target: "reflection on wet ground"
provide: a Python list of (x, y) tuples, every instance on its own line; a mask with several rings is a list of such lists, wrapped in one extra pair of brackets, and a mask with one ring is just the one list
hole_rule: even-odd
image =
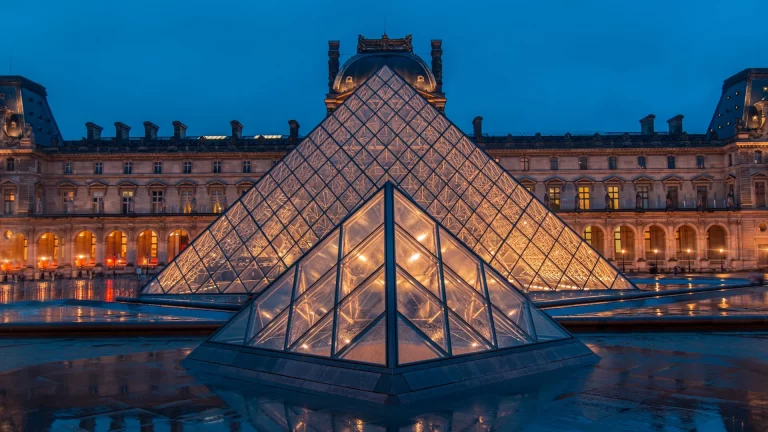
[(731, 290), (684, 295), (679, 298), (645, 299), (620, 302), (612, 302), (604, 304), (579, 306), (547, 309), (548, 314), (557, 317), (563, 316), (586, 317), (620, 317), (624, 316), (641, 317), (688, 316), (768, 316), (768, 287), (760, 287), (742, 288)]
[[(602, 358), (597, 366), (540, 376), (510, 385), (487, 388), (481, 392), (391, 411), (322, 398), (314, 398), (217, 378), (188, 375), (179, 363), (200, 340), (174, 339), (81, 340), (64, 351), (83, 353), (77, 359), (28, 366), (0, 373), (0, 430), (71, 431), (141, 430), (146, 431), (310, 431), (455, 431), (478, 430), (736, 430), (768, 430), (768, 333), (726, 334), (593, 334), (580, 337)], [(44, 348), (51, 340), (15, 340), (1, 348), (15, 357)]]
[(174, 321), (179, 322), (208, 322), (217, 321), (222, 323), (231, 318), (231, 313), (225, 312), (144, 305), (95, 301), (62, 300), (45, 302), (24, 302), (0, 308), (0, 324), (50, 323), (154, 323)]
[(135, 297), (145, 280), (135, 277), (112, 279), (63, 279), (52, 281), (31, 281), (12, 283), (0, 283), (0, 305), (26, 301), (46, 301), (66, 299), (112, 301), (119, 297)]

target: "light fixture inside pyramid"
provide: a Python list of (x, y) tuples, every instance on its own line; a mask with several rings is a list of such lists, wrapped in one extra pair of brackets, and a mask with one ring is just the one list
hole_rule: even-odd
[(531, 304), (528, 299), (414, 203), (389, 183), (236, 315), (227, 325), (209, 339), (214, 342), (346, 360), (390, 367), (569, 338), (569, 334)]
[(271, 283), (383, 184), (389, 181), (396, 185), (498, 272), (524, 290), (630, 289), (635, 287), (620, 273), (421, 96), (411, 86), (385, 66), (355, 90), (353, 94), (266, 174), (143, 289), (142, 294), (235, 294), (258, 293)]

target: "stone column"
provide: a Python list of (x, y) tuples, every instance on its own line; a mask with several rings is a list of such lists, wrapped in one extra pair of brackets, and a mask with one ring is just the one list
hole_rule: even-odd
[(158, 251), (157, 262), (158, 266), (163, 266), (167, 264), (168, 258), (168, 229), (164, 226), (157, 229), (158, 241)]
[[(638, 264), (638, 260), (642, 258), (646, 268), (648, 264), (645, 260), (645, 252), (644, 241), (639, 233), (634, 233), (634, 261), (638, 268), (643, 267)], [(643, 227), (637, 227), (640, 229)]]
[(696, 235), (697, 245), (697, 255), (698, 259), (696, 262), (696, 267), (701, 267), (708, 264), (709, 258), (706, 247), (706, 231), (702, 232), (701, 231)]

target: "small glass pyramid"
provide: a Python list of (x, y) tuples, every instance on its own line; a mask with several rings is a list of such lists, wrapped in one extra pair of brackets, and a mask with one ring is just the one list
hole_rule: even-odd
[(142, 295), (173, 294), (242, 294), (257, 293), (282, 276), (289, 267), (387, 181), (394, 184), (506, 279), (510, 279), (523, 290), (632, 289), (636, 287), (531, 194), (400, 77), (384, 66), (355, 91), (328, 117), (200, 235), (142, 290)]
[(384, 187), (297, 262), (276, 281), (244, 307), (233, 319), (208, 340), (214, 342), (338, 359), (390, 367), (569, 338), (569, 334), (545, 314), (537, 310), (530, 301), (479, 257), (391, 184), (387, 183)]

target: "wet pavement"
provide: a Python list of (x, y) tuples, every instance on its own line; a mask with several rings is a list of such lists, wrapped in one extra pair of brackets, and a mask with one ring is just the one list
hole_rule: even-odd
[[(392, 411), (324, 398), (317, 398), (210, 376), (191, 376), (179, 363), (199, 342), (200, 338), (52, 339), (19, 339), (0, 342), (1, 358), (18, 358), (14, 364), (0, 364), (0, 431), (99, 431), (118, 430), (167, 431), (313, 431), (388, 431), (585, 430), (646, 431), (650, 430), (757, 431), (768, 430), (768, 332), (764, 333), (685, 333), (591, 334), (578, 336), (602, 358), (597, 366), (559, 372), (418, 405)], [(40, 350), (52, 356), (48, 362), (41, 362)]]

